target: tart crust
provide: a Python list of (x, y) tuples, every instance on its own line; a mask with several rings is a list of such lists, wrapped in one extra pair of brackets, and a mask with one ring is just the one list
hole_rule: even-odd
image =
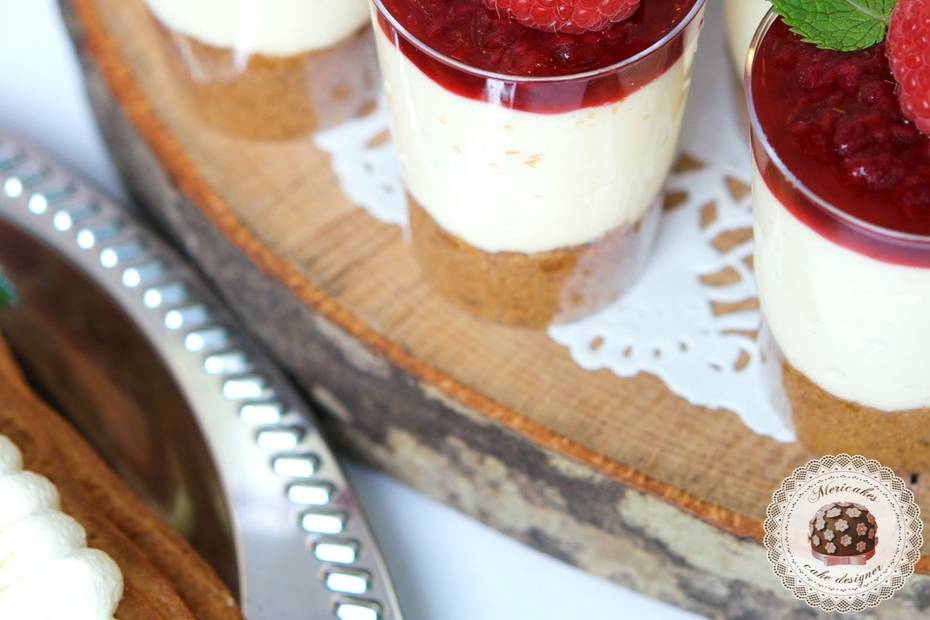
[(60, 491), (63, 511), (77, 520), (87, 530), (89, 546), (104, 551), (119, 565), (124, 577), (124, 595), (116, 614), (121, 620), (240, 620), (242, 616), (232, 595), (210, 567), (185, 540), (150, 511), (117, 476), (113, 474), (70, 425), (32, 393), (15, 364), (5, 343), (0, 341), (0, 433), (9, 437), (23, 452), (26, 469), (48, 477)]

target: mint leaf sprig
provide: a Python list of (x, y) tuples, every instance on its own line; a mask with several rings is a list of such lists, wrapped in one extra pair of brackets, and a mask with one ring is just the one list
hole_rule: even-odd
[(889, 21), (897, 0), (772, 0), (775, 10), (789, 27), (805, 41), (823, 49), (848, 52), (870, 47), (884, 40)]
[(15, 290), (11, 282), (0, 272), (0, 309), (13, 304), (16, 300), (16, 295)]

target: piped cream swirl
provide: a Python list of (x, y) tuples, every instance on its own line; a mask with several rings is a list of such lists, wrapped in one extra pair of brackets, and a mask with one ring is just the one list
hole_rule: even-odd
[(87, 548), (86, 533), (83, 527), (72, 518), (60, 511), (60, 498), (56, 488), (49, 480), (37, 474), (22, 470), (23, 463), (20, 451), (7, 437), (0, 435), (0, 618), (15, 618), (19, 620), (49, 620), (66, 618), (70, 620), (104, 620), (112, 618), (123, 595), (123, 579), (119, 568), (109, 556), (101, 551)]

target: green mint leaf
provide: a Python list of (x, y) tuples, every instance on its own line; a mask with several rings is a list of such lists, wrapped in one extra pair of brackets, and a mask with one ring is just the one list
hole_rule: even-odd
[(884, 40), (887, 27), (893, 9), (897, 0), (772, 0), (775, 10), (789, 27), (806, 42), (811, 43), (822, 49), (841, 51), (853, 51), (870, 47)]
[(15, 290), (10, 282), (4, 276), (2, 272), (0, 272), (0, 309), (6, 306), (12, 305), (15, 302), (16, 298)]

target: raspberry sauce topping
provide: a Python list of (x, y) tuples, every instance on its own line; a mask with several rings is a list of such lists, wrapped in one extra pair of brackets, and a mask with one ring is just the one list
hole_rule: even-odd
[[(621, 100), (661, 75), (681, 57), (684, 45), (680, 33), (660, 49), (619, 71), (585, 80), (569, 78), (552, 82), (521, 82), (520, 78), (571, 76), (615, 65), (649, 48), (675, 29), (689, 13), (698, 0), (645, 0), (632, 16), (601, 31), (576, 34), (547, 32), (522, 25), (506, 13), (486, 8), (484, 0), (382, 0), (388, 13), (421, 42), (441, 54), (478, 70), (515, 77), (512, 87), (490, 89), (498, 98), (504, 90), (506, 101), (495, 98), (495, 103), (522, 110), (545, 113), (562, 112)], [(384, 17), (380, 16), (379, 23), (390, 40), (425, 73), (452, 92), (475, 99), (488, 100), (487, 80), (479, 75), (453, 67), (426, 54), (398, 33)]]
[[(774, 22), (756, 53), (752, 75), (753, 106), (766, 138), (784, 166), (818, 197), (856, 219), (894, 232), (930, 236), (930, 142), (901, 111), (884, 43), (854, 53), (822, 50), (801, 41), (780, 19)], [(864, 234), (865, 228), (839, 225), (782, 177), (756, 140), (756, 158), (770, 188), (795, 216), (831, 239), (867, 255), (902, 264), (930, 263), (930, 256), (917, 260), (913, 248), (881, 242), (875, 233)]]

